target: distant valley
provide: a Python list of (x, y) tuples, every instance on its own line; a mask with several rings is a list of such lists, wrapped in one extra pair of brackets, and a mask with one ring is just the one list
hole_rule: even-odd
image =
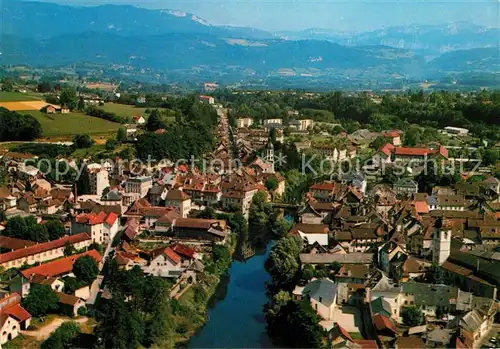
[[(432, 79), (466, 73), (494, 74), (500, 71), (499, 48), (499, 30), (463, 23), (438, 26), (416, 26), (388, 28), (376, 31), (349, 35), (318, 29), (295, 32), (270, 33), (259, 29), (211, 25), (195, 15), (172, 10), (150, 10), (128, 6), (107, 5), (95, 7), (74, 7), (45, 3), (2, 0), (3, 32), (1, 43), (2, 53), (0, 64), (6, 65), (25, 64), (36, 66), (52, 66), (79, 63), (94, 63), (119, 69), (139, 69), (181, 78), (214, 78), (220, 81), (233, 81), (274, 77), (287, 78), (342, 79), (346, 77), (355, 81), (357, 77), (375, 81), (387, 79), (419, 80)], [(496, 75), (492, 75), (495, 84)]]

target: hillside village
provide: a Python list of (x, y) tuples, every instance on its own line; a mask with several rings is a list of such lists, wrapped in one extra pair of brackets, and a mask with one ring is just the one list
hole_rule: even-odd
[[(479, 178), (467, 170), (459, 174), (463, 180), (449, 185), (432, 185), (424, 192), (420, 184), (428, 160), (450, 165), (453, 161), (450, 149), (438, 142), (408, 146), (401, 141), (408, 135), (402, 130), (340, 132), (331, 137), (322, 133), (335, 126), (302, 117), (297, 111), (289, 110), (287, 118), (266, 119), (260, 122), (250, 117), (235, 117), (232, 111), (215, 102), (214, 97), (201, 95), (198, 102), (217, 109), (218, 121), (213, 131), (216, 142), (213, 153), (206, 155), (212, 167), (202, 169), (186, 163), (135, 165), (118, 161), (84, 162), (83, 173), (88, 185), (88, 193), (80, 194), (79, 183), (57, 182), (43, 175), (40, 169), (25, 162), (37, 157), (30, 154), (10, 151), (3, 154), (0, 163), (8, 172), (8, 181), (0, 187), (1, 231), (0, 243), (1, 291), (1, 345), (21, 335), (29, 337), (31, 319), (54, 313), (70, 317), (91, 316), (93, 310), (112, 300), (114, 295), (106, 280), (111, 265), (123, 271), (139, 272), (147, 278), (168, 279), (168, 298), (177, 299), (211, 275), (216, 252), (222, 246), (233, 253), (240, 236), (229, 217), (237, 212), (250, 221), (254, 197), (262, 195), (270, 206), (282, 216), (290, 209), (291, 227), (281, 239), (293, 239), (300, 247), (293, 285), (287, 285), (291, 300), (310, 302), (325, 340), (331, 348), (416, 348), (429, 347), (476, 348), (495, 345), (499, 327), (496, 323), (498, 307), (497, 294), (500, 278), (495, 271), (500, 262), (497, 249), (500, 232), (500, 181), (485, 167)], [(326, 160), (337, 170), (346, 160), (355, 160), (362, 154), (367, 160), (358, 170), (325, 177), (313, 177), (297, 201), (287, 199), (288, 180), (282, 172), (281, 144), (293, 144), (298, 154)], [(57, 306), (39, 314), (30, 314), (31, 298), (48, 290), (54, 292)], [(139, 133), (166, 134), (168, 129), (146, 130), (144, 117), (133, 117), (131, 143)], [(385, 172), (402, 165), (404, 172), (388, 184)], [(446, 137), (467, 136), (463, 130), (448, 128)], [(203, 217), (211, 209), (217, 216)], [(243, 166), (233, 166), (238, 160)]]

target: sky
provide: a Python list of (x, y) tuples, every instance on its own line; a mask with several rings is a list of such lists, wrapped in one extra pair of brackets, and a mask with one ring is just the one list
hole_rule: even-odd
[(489, 27), (499, 27), (500, 21), (500, 0), (444, 0), (438, 1), (426, 0), (267, 0), (133, 0), (42, 0), (64, 4), (88, 5), (111, 4), (126, 4), (153, 9), (173, 9), (192, 13), (215, 25), (225, 25), (246, 26), (271, 31), (300, 30), (311, 28), (322, 28), (350, 32), (368, 31), (390, 26), (413, 24), (440, 24), (458, 21), (465, 21)]

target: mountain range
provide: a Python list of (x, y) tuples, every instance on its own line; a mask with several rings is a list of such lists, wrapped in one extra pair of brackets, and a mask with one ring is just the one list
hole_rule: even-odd
[(237, 75), (241, 77), (262, 77), (273, 75), (311, 76), (353, 74), (382, 77), (395, 75), (418, 79), (437, 76), (452, 72), (498, 72), (500, 68), (498, 51), (500, 34), (499, 29), (482, 27), (467, 23), (455, 23), (439, 26), (411, 26), (387, 28), (371, 32), (349, 34), (320, 29), (311, 29), (298, 32), (282, 32), (272, 33), (253, 28), (212, 25), (196, 15), (173, 10), (151, 10), (130, 6), (108, 5), (93, 7), (72, 7), (48, 3), (1, 0), (2, 27), (0, 64), (54, 65), (87, 62), (136, 67), (140, 69), (154, 69), (160, 71), (178, 70), (215, 71), (222, 76)]

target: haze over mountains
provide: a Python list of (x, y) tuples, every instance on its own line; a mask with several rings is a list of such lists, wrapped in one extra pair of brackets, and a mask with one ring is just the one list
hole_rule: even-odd
[(2, 0), (1, 64), (51, 65), (84, 62), (124, 65), (161, 70), (181, 70), (216, 71), (223, 75), (254, 76), (280, 75), (285, 76), (311, 76), (348, 73), (367, 70), (382, 77), (396, 74), (404, 77), (423, 78), (453, 72), (498, 72), (500, 67), (498, 51), (500, 36), (499, 29), (487, 28), (467, 23), (454, 23), (436, 26), (412, 26), (394, 27), (353, 35), (332, 32), (327, 30), (313, 29), (297, 32), (267, 32), (260, 29), (211, 25), (195, 15), (173, 10), (150, 10), (128, 6), (106, 5), (94, 7), (74, 7), (45, 3)]

